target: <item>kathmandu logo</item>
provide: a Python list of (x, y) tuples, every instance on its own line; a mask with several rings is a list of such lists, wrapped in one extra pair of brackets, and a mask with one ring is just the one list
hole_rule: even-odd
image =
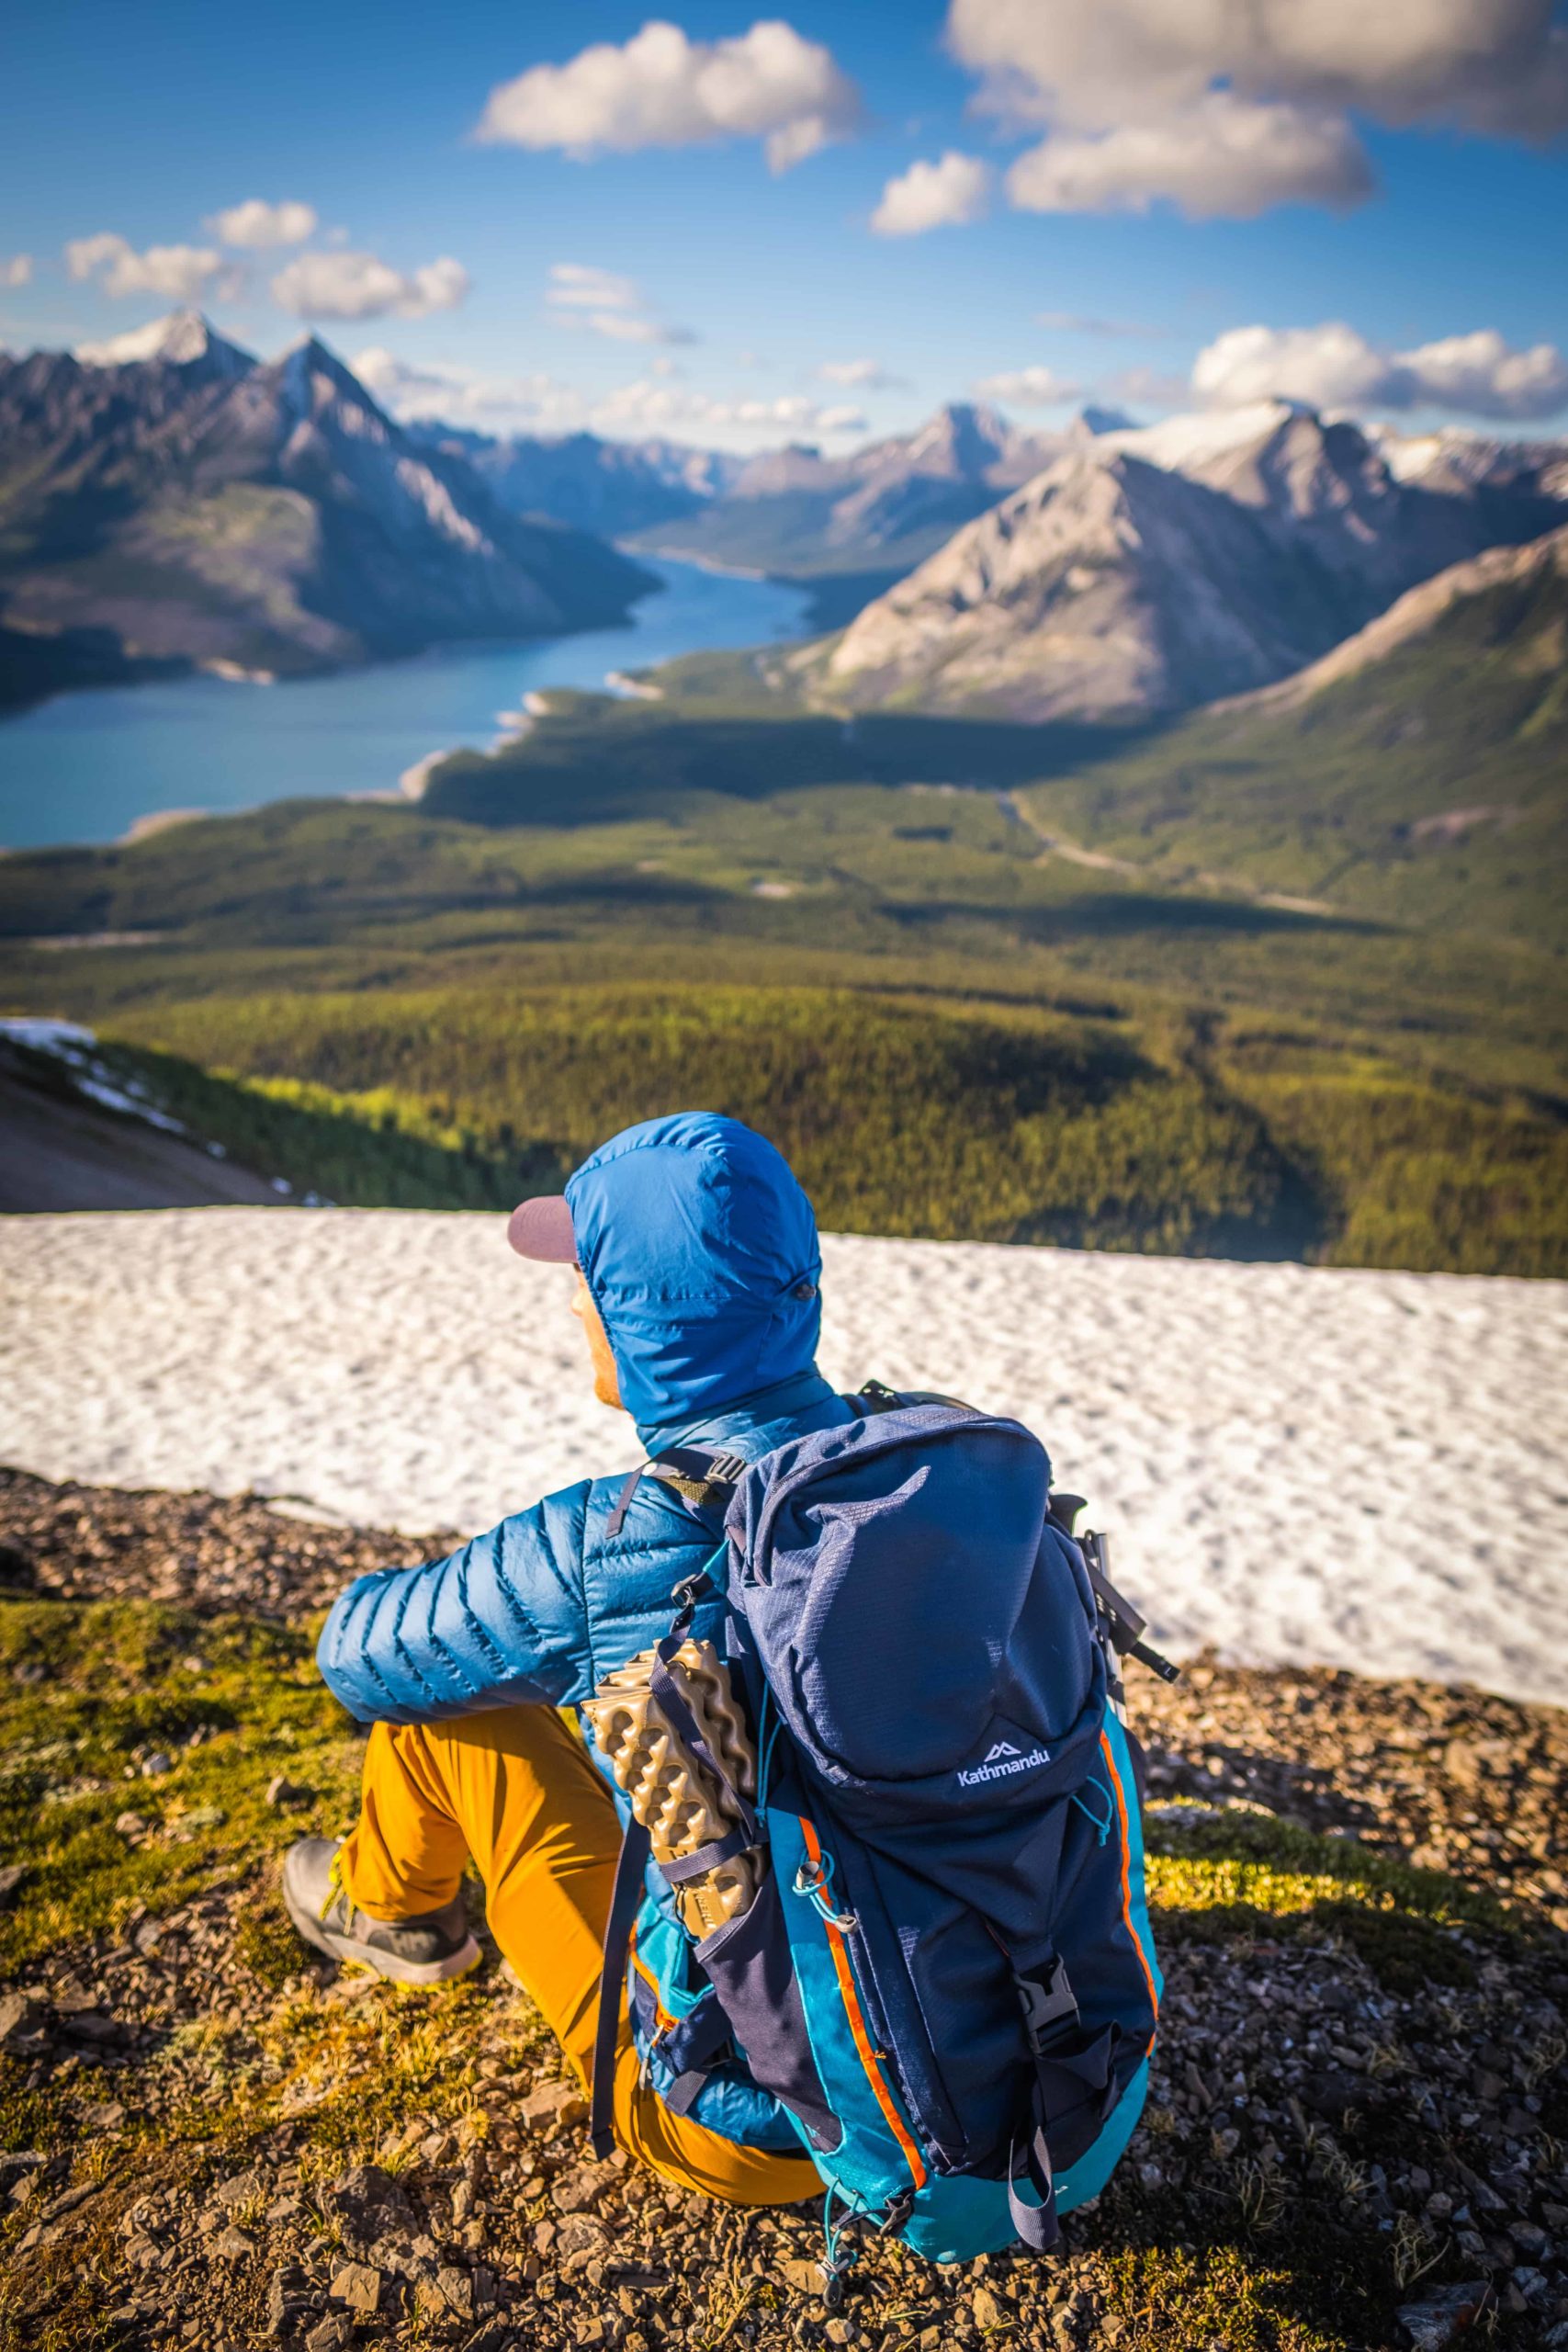
[(997, 1781), (1049, 1763), (1049, 1753), (1041, 1747), (1023, 1755), (1009, 1742), (998, 1741), (991, 1747), (982, 1764), (969, 1770), (960, 1770), (957, 1776), (959, 1786), (967, 1787)]

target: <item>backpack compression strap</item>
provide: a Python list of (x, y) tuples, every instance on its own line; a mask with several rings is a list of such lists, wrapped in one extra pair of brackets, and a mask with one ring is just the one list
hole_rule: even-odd
[[(621, 2006), (634, 1923), (641, 1901), (652, 1843), (648, 1828), (634, 1816), (627, 1826), (618, 1859), (604, 1945), (591, 2093), (591, 2137), (595, 2156), (602, 2162), (614, 2151), (614, 2076)], [(670, 1631), (657, 1647), (650, 1686), (683, 1741), (728, 1794), (740, 1818), (725, 1837), (661, 1869), (671, 1883), (680, 1883), (727, 1860), (758, 1840), (757, 1824), (751, 1808), (707, 1743), (667, 1669), (690, 1629), (697, 1604), (716, 1589), (705, 1570), (682, 1582), (672, 1597), (679, 1606)], [(701, 2085), (692, 2085), (686, 2105)]]

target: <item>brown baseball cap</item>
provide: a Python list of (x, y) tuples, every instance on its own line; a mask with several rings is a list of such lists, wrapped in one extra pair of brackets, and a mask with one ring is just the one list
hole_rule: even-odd
[(508, 1220), (507, 1236), (511, 1248), (524, 1258), (544, 1262), (574, 1263), (577, 1258), (577, 1247), (570, 1207), (564, 1194), (536, 1196), (520, 1203)]

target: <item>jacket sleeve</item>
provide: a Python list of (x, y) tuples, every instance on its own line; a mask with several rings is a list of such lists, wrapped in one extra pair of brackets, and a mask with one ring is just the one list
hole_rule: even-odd
[(371, 1572), (350, 1586), (333, 1605), (318, 1645), (317, 1664), (333, 1694), (359, 1722), (428, 1722), (522, 1702), (570, 1705), (591, 1691), (591, 1644), (582, 1588), (582, 1543), (590, 1485), (584, 1482), (507, 1520), (445, 1558), (418, 1567)]

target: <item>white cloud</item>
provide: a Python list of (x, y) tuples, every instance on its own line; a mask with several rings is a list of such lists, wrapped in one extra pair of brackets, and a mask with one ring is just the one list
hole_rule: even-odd
[(591, 418), (595, 428), (607, 432), (672, 433), (754, 441), (774, 439), (781, 435), (841, 435), (865, 430), (866, 421), (862, 412), (849, 403), (820, 404), (801, 394), (787, 394), (770, 399), (751, 397), (716, 397), (670, 381), (643, 379), (618, 389), (596, 404)]
[(21, 254), (11, 256), (0, 258), (0, 288), (14, 288), (24, 287), (31, 281), (33, 270), (33, 260), (30, 254)]
[(1568, 28), (1554, 23), (1552, 0), (1386, 0), (1381, 8), (1354, 0), (951, 0), (946, 38), (955, 56), (980, 76), (979, 105), (1014, 130), (1044, 130), (1043, 142), (1014, 165), (1007, 186), (1015, 204), (1038, 209), (1137, 209), (1165, 198), (1195, 214), (1248, 216), (1280, 201), (1354, 203), (1372, 188), (1372, 171), (1350, 119), (1353, 112), (1393, 126), (1444, 126), (1484, 133), (1545, 138), (1568, 124)]
[(586, 421), (587, 404), (581, 391), (542, 372), (514, 377), (486, 376), (479, 371), (442, 366), (415, 366), (401, 360), (381, 345), (362, 349), (350, 363), (354, 373), (384, 407), (404, 421), (435, 420), (497, 432), (563, 432), (580, 428)]
[(1017, 209), (1050, 212), (1144, 211), (1156, 200), (1171, 201), (1190, 218), (1250, 218), (1280, 203), (1314, 201), (1337, 207), (1358, 202), (1372, 190), (1371, 172), (1356, 136), (1341, 116), (1282, 105), (1258, 104), (1216, 90), (1179, 115), (1156, 122), (1124, 124), (1102, 132), (1060, 133), (1018, 158), (1006, 175), (1007, 193)]
[(1310, 328), (1273, 329), (1259, 324), (1228, 330), (1200, 353), (1192, 369), (1191, 389), (1205, 403), (1235, 407), (1271, 396), (1296, 400), (1318, 408), (1404, 410), (1431, 406), (1503, 421), (1548, 417), (1568, 404), (1568, 362), (1553, 345), (1542, 343), (1525, 350), (1510, 347), (1495, 329), (1438, 340), (1403, 353), (1376, 345), (1342, 321)]
[(182, 303), (232, 299), (244, 284), (244, 271), (215, 250), (182, 245), (151, 247), (138, 254), (121, 234), (102, 232), (91, 237), (68, 243), (64, 250), (69, 276), (77, 282), (95, 280), (103, 292), (115, 299), (149, 294)]
[(583, 308), (594, 311), (629, 311), (642, 308), (644, 299), (634, 280), (598, 267), (570, 263), (558, 263), (549, 267), (547, 300), (555, 308)]
[(770, 399), (717, 396), (694, 390), (670, 373), (672, 362), (654, 360), (654, 372), (592, 401), (581, 390), (544, 373), (500, 378), (450, 365), (412, 365), (380, 345), (361, 349), (350, 363), (362, 383), (389, 412), (404, 421), (436, 421), (492, 432), (556, 435), (589, 427), (606, 435), (637, 437), (664, 434), (696, 442), (749, 447), (770, 447), (784, 437), (841, 436), (865, 431), (866, 418), (848, 403), (820, 404), (801, 394)]
[(889, 371), (874, 359), (863, 357), (843, 361), (823, 362), (815, 372), (821, 380), (846, 390), (870, 390), (889, 389), (902, 385), (906, 380)]
[(939, 226), (971, 223), (983, 216), (988, 202), (991, 176), (989, 167), (983, 160), (949, 150), (936, 162), (916, 161), (905, 173), (887, 181), (869, 223), (874, 232), (887, 237), (921, 234)]
[(1043, 365), (1032, 365), (1016, 370), (1001, 372), (982, 380), (974, 388), (981, 397), (1013, 406), (1046, 407), (1081, 398), (1083, 387), (1059, 378), (1054, 369)]
[(734, 137), (760, 138), (773, 171), (781, 173), (857, 126), (862, 112), (858, 94), (825, 46), (806, 40), (783, 20), (760, 21), (742, 36), (694, 42), (676, 25), (654, 20), (624, 44), (594, 43), (562, 65), (538, 64), (491, 92), (477, 134), (481, 139), (535, 150), (559, 149), (580, 161), (602, 153), (700, 144)]
[(318, 227), (318, 217), (312, 206), (299, 200), (285, 200), (275, 204), (253, 198), (213, 215), (206, 224), (224, 244), (252, 251), (303, 243)]
[(629, 277), (594, 266), (560, 262), (550, 266), (546, 299), (549, 312), (558, 322), (577, 326), (608, 340), (646, 345), (685, 345), (698, 340), (692, 329), (664, 322), (654, 315), (640, 288)]
[(1525, 349), (1511, 349), (1495, 330), (1481, 330), (1428, 343), (1404, 355), (1403, 363), (1419, 386), (1419, 401), (1488, 418), (1522, 420), (1553, 415), (1568, 405), (1568, 362), (1556, 347), (1544, 342)]
[(301, 254), (271, 279), (272, 299), (282, 308), (304, 318), (359, 319), (386, 315), (418, 317), (458, 307), (469, 290), (469, 275), (457, 261), (447, 256), (409, 273), (401, 272), (372, 254), (362, 252)]

